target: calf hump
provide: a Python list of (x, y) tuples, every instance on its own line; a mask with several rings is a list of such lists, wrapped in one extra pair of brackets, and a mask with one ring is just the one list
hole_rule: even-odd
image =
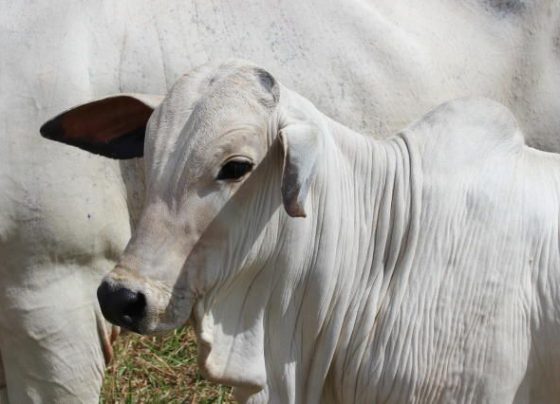
[(497, 102), (483, 98), (464, 98), (441, 104), (405, 130), (409, 137), (416, 139), (422, 151), (423, 157), (432, 167), (440, 165), (451, 165), (456, 167), (462, 164), (469, 164), (492, 155), (497, 156), (497, 153), (517, 153), (521, 151), (524, 145), (523, 135), (515, 118), (508, 108)]
[(484, 0), (484, 2), (492, 11), (501, 16), (504, 16), (510, 14), (519, 14), (523, 12), (527, 7), (527, 1), (523, 0)]

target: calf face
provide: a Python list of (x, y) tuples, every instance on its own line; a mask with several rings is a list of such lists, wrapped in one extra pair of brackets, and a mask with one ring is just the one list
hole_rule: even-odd
[(272, 76), (263, 70), (243, 62), (230, 62), (217, 67), (207, 66), (182, 77), (150, 119), (146, 135), (145, 154), (147, 185), (146, 203), (139, 224), (118, 265), (103, 281), (97, 292), (103, 313), (111, 322), (141, 333), (150, 333), (176, 328), (190, 318), (193, 307), (203, 296), (211, 295), (219, 288), (226, 289), (239, 277), (248, 276), (275, 258), (275, 235), (281, 230), (282, 202), (289, 216), (305, 216), (305, 200), (314, 173), (317, 137), (317, 129), (280, 103), (280, 88)]

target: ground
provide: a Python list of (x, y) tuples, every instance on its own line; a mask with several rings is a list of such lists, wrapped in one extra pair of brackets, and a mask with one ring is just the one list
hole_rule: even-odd
[(123, 403), (191, 403), (218, 404), (233, 403), (229, 387), (213, 384), (203, 379), (198, 371), (196, 364), (196, 344), (193, 331), (189, 328), (182, 328), (165, 337), (145, 337), (129, 334), (120, 337), (115, 346), (115, 357), (107, 370), (100, 402), (104, 404)]

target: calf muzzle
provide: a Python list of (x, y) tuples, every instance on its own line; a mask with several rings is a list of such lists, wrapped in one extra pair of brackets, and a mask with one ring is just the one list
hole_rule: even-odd
[(123, 327), (132, 331), (138, 332), (139, 325), (146, 314), (146, 297), (142, 292), (134, 291), (122, 286), (113, 284), (104, 280), (99, 287), (97, 291), (97, 295), (101, 310), (105, 318), (113, 324)]

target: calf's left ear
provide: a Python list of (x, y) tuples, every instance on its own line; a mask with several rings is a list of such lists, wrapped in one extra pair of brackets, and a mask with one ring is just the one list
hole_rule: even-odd
[(306, 217), (305, 206), (305, 201), (311, 184), (315, 176), (318, 150), (319, 130), (317, 127), (306, 123), (295, 123), (282, 128), (279, 133), (279, 138), (283, 148), (284, 156), (282, 180), (281, 189), (284, 207), (287, 213), (293, 217)]
[(163, 101), (163, 96), (136, 94), (121, 94), (97, 100), (71, 108), (42, 125), (40, 132), (43, 137), (81, 148), (92, 153), (116, 159), (128, 159), (142, 156), (143, 152), (145, 132), (147, 123), (153, 111)]

